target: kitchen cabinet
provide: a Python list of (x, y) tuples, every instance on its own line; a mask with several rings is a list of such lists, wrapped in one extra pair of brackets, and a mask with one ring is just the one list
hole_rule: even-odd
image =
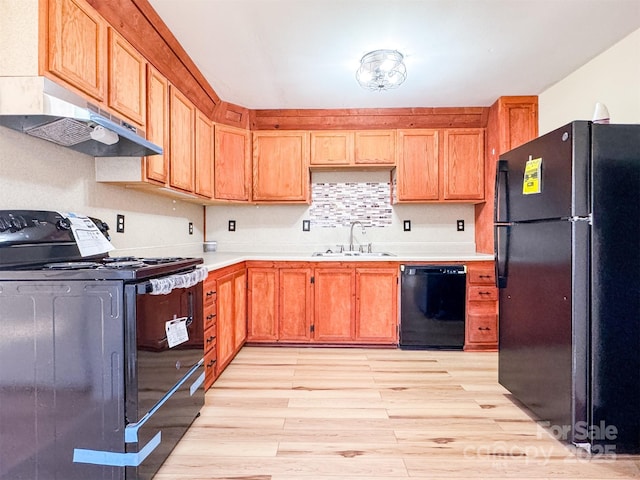
[(238, 128), (216, 124), (214, 139), (214, 173), (214, 196), (216, 200), (249, 201), (251, 194), (251, 160), (250, 135), (248, 131)]
[(204, 356), (205, 376), (204, 389), (206, 390), (214, 383), (216, 376), (217, 352), (217, 315), (216, 311), (217, 307), (216, 283), (214, 275), (209, 275), (205, 280), (203, 286), (203, 313), (204, 335)]
[(342, 266), (340, 267), (315, 267), (314, 272), (314, 307), (313, 330), (313, 341), (321, 343), (352, 343), (355, 338), (355, 269)]
[(478, 202), (484, 200), (484, 129), (404, 129), (398, 131), (397, 166), (392, 178), (393, 198), (394, 202)]
[(195, 151), (195, 137), (194, 126), (196, 110), (193, 104), (178, 90), (170, 85), (170, 138), (169, 145), (170, 155), (169, 159), (170, 171), (170, 186), (188, 192), (194, 192)]
[(108, 77), (108, 106), (117, 112), (123, 115), (138, 126), (144, 126), (146, 114), (146, 59), (138, 52), (122, 37), (112, 28), (112, 27), (108, 27), (109, 45), (108, 58), (109, 62)]
[(299, 264), (256, 262), (256, 266), (248, 265), (248, 328), (247, 341), (255, 343), (288, 342), (309, 342), (311, 338), (312, 296), (311, 284), (312, 268)]
[(48, 20), (46, 68), (47, 72), (96, 100), (100, 102), (105, 101), (105, 97), (107, 78), (107, 24), (97, 12), (83, 0), (48, 0)]
[(465, 339), (464, 350), (497, 350), (498, 346), (498, 292), (495, 281), (495, 272), (493, 262), (474, 262), (467, 265), (467, 285)]
[(309, 163), (309, 132), (297, 131), (290, 131), (264, 132), (253, 132), (253, 187), (252, 200), (257, 201), (293, 203), (310, 203), (309, 190), (310, 178), (308, 169)]
[(203, 113), (196, 109), (195, 118), (195, 193), (206, 198), (212, 198), (214, 193), (214, 126), (212, 121), (206, 117)]
[(364, 130), (362, 131), (314, 131), (310, 132), (311, 149), (310, 154), (310, 167), (316, 167), (392, 167), (395, 163), (396, 134), (395, 130)]
[(452, 129), (444, 131), (443, 140), (443, 200), (476, 200), (480, 201), (484, 199), (484, 129)]
[(169, 85), (167, 79), (147, 63), (147, 116), (146, 121), (147, 139), (152, 142), (163, 147), (164, 154), (145, 157), (145, 167), (143, 173), (143, 180), (163, 186), (168, 183), (169, 137)]
[(216, 346), (217, 350), (217, 373), (221, 372), (233, 358), (245, 341), (247, 333), (246, 320), (247, 289), (246, 284), (246, 269), (244, 263), (215, 271), (216, 280), (217, 328)]
[(356, 295), (355, 338), (357, 342), (371, 344), (377, 343), (386, 344), (397, 344), (398, 340), (397, 303), (398, 267), (368, 267), (366, 268), (356, 268)]

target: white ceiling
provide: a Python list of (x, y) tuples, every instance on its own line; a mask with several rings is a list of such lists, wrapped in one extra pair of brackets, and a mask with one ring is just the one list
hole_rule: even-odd
[[(149, 0), (222, 100), (253, 109), (435, 107), (456, 106), (490, 106), (500, 95), (537, 95), (640, 27), (640, 0)], [(374, 92), (362, 89), (354, 79), (360, 58), (369, 51), (381, 48), (400, 50), (405, 56), (408, 80), (396, 90)], [(628, 61), (640, 62), (640, 52), (638, 57)]]

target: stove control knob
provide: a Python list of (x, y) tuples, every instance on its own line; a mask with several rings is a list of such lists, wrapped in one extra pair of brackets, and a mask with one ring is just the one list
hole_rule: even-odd
[(27, 227), (28, 225), (25, 219), (21, 216), (16, 216), (11, 218), (10, 223), (10, 229), (12, 232), (16, 232), (21, 230)]
[(71, 224), (70, 220), (66, 218), (61, 218), (56, 224), (56, 228), (59, 230), (70, 230), (71, 228)]

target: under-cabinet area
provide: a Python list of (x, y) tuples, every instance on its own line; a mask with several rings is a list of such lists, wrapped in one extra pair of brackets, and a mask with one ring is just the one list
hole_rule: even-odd
[[(287, 346), (372, 346), (390, 348), (398, 348), (401, 317), (400, 304), (400, 269), (405, 263), (398, 261), (292, 261), (246, 260), (211, 271), (204, 284), (205, 360), (206, 376), (205, 385), (209, 388), (244, 345)], [(464, 350), (497, 350), (498, 309), (492, 261), (472, 261), (455, 263), (466, 271), (466, 294), (461, 299), (460, 311), (465, 312)]]

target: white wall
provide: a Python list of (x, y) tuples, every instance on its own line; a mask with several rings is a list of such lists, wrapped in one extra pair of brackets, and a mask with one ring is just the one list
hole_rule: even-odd
[[(94, 158), (0, 126), (0, 209), (36, 209), (62, 211), (71, 211), (100, 218), (110, 224), (112, 243), (119, 253), (141, 255), (175, 255), (178, 247), (183, 251), (202, 252), (204, 211), (202, 206), (121, 187), (95, 182), (95, 167)], [(116, 214), (125, 214), (125, 233), (115, 233)], [(194, 222), (194, 235), (188, 235), (188, 222)]]
[(560, 127), (574, 120), (592, 120), (596, 102), (605, 103), (611, 116), (611, 123), (640, 123), (640, 28), (574, 72), (539, 95), (539, 131), (540, 135)]
[[(228, 206), (207, 206), (206, 222), (207, 240), (218, 241), (218, 251), (287, 252), (309, 253), (334, 248), (339, 244), (349, 245), (349, 227), (322, 228), (312, 224), (309, 232), (302, 232), (302, 221), (309, 218), (309, 205), (244, 205)], [(420, 205), (394, 205), (391, 226), (366, 228), (364, 237), (358, 227), (354, 230), (357, 243), (365, 244), (372, 243), (374, 250), (413, 253), (475, 253), (474, 228), (474, 206), (469, 204), (424, 204)], [(352, 172), (314, 172), (312, 178), (313, 182), (384, 182), (389, 180), (389, 172), (356, 171)], [(465, 232), (456, 232), (456, 222), (459, 218), (465, 220)], [(228, 232), (228, 220), (236, 220), (236, 232)], [(411, 231), (406, 233), (403, 229), (403, 220), (411, 220)]]

